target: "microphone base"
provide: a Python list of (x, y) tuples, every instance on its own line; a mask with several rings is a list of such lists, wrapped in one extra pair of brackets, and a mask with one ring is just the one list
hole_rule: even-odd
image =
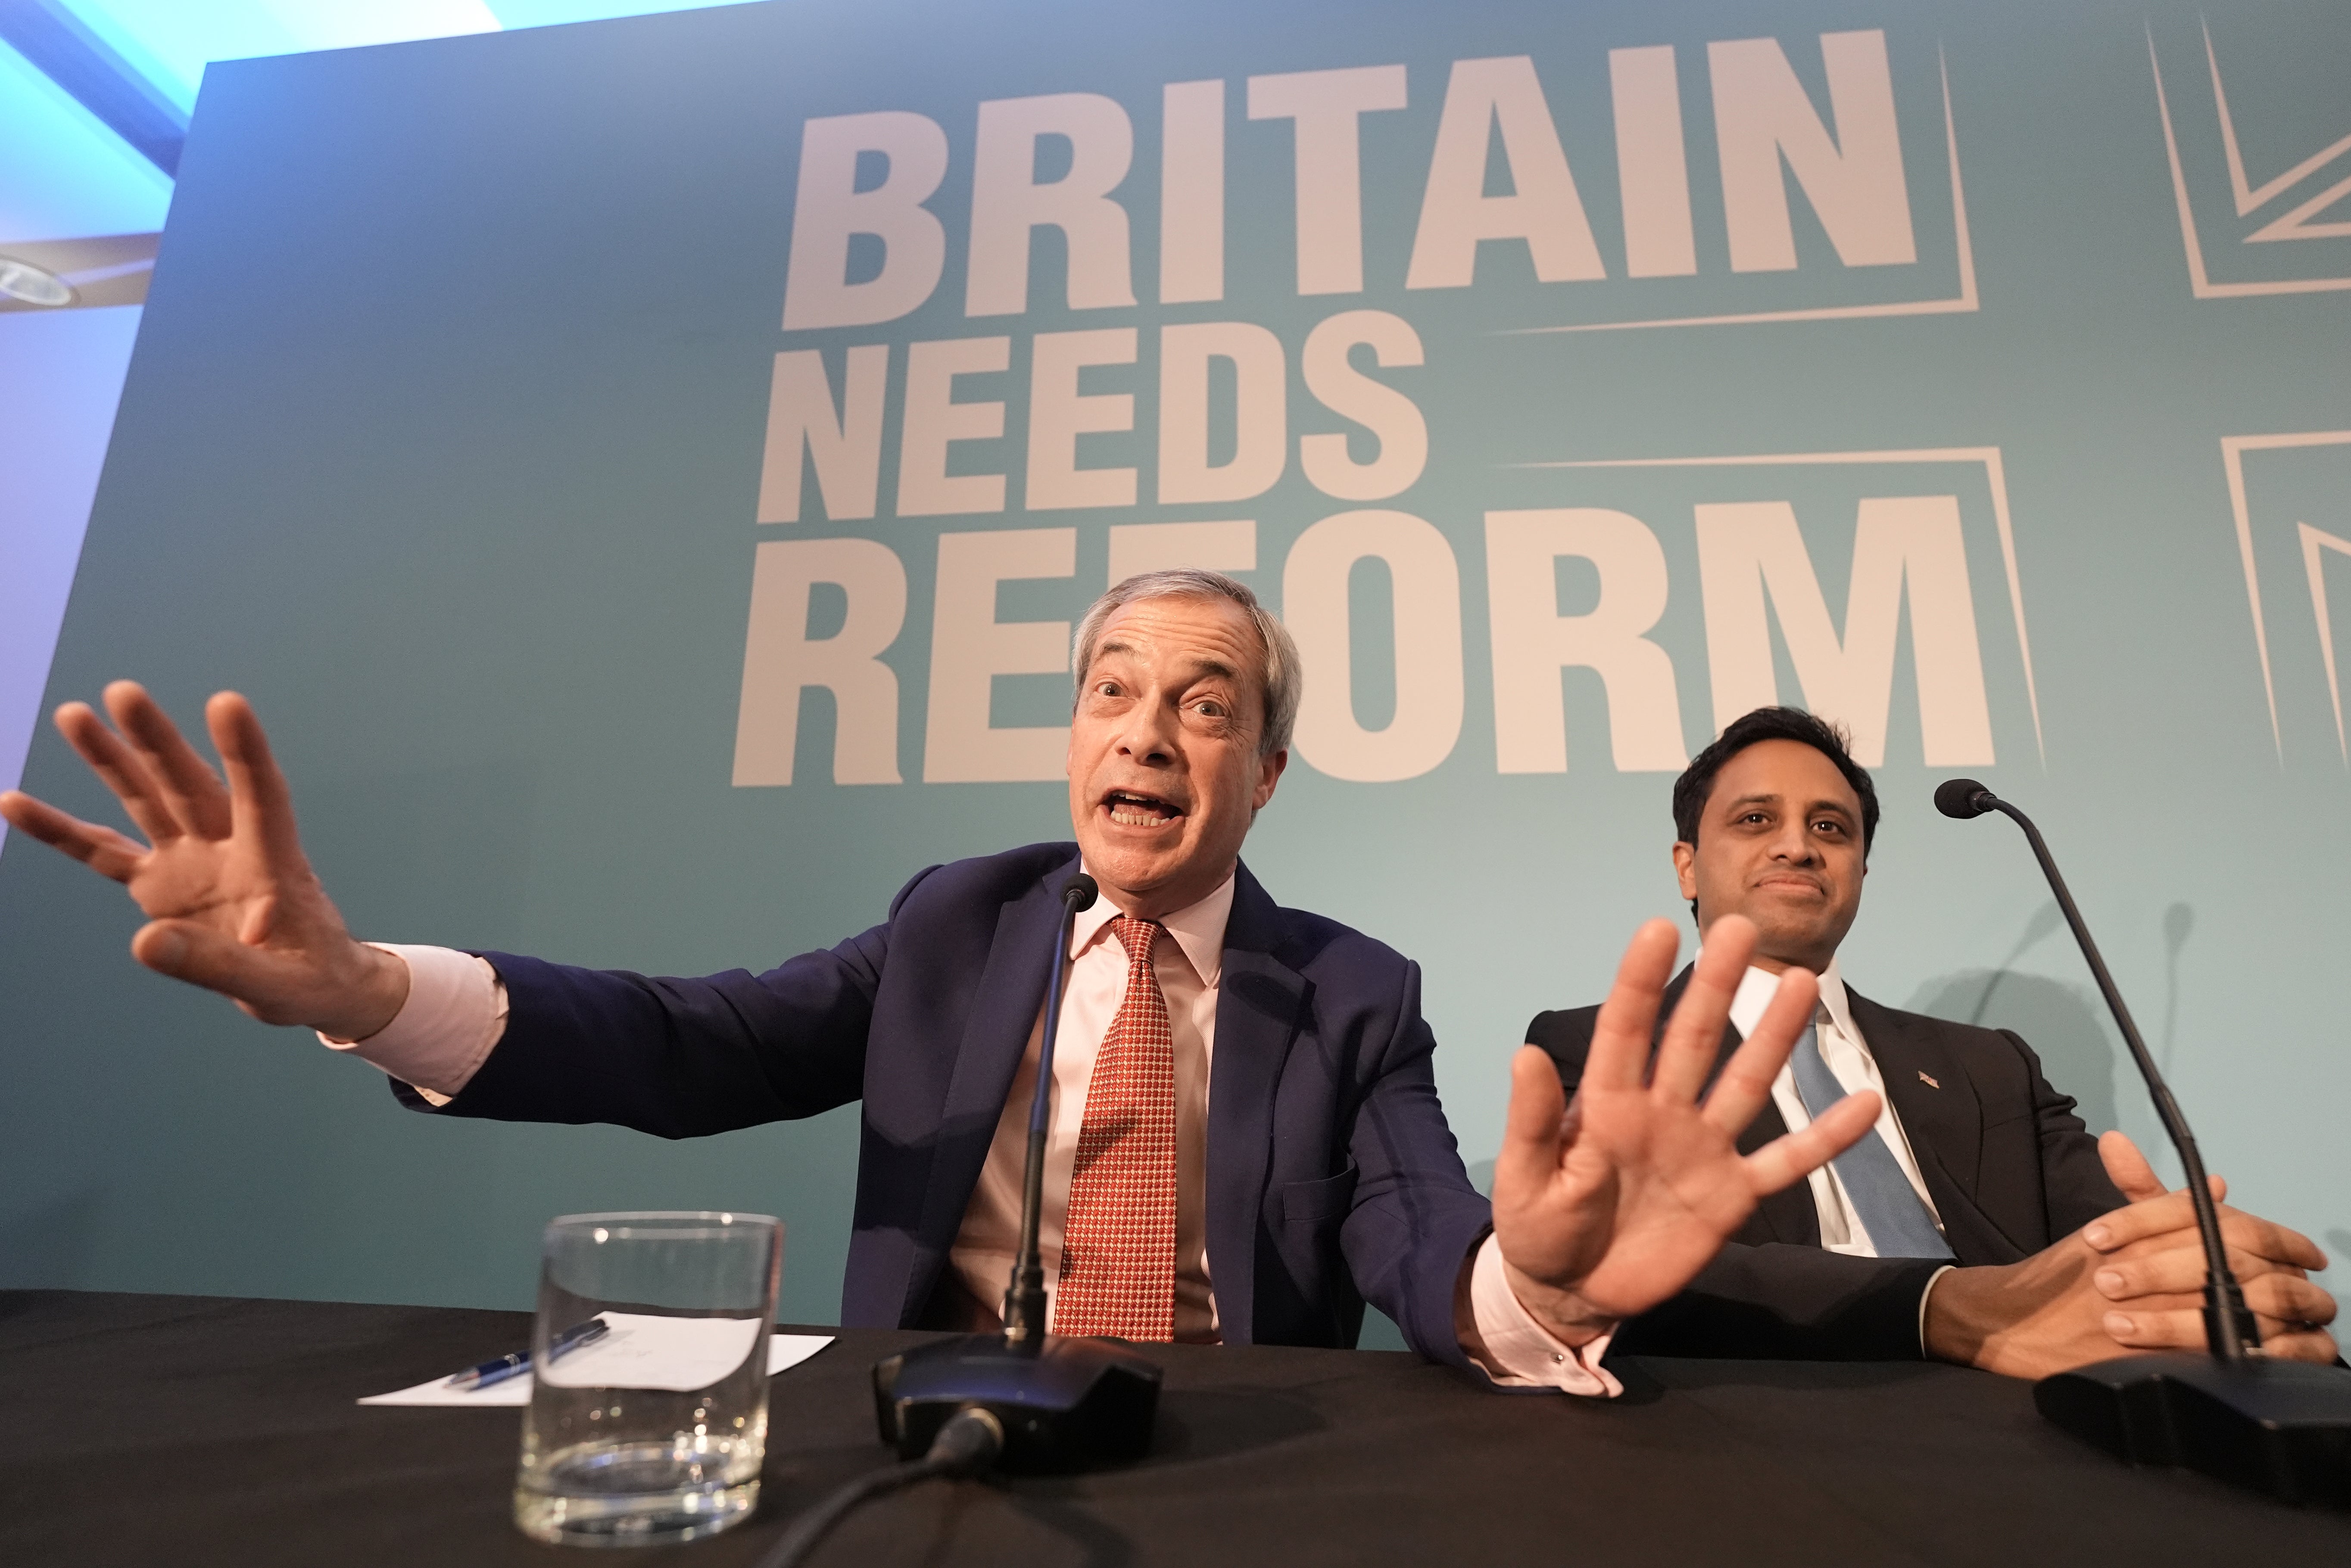
[(2045, 1419), (2130, 1463), (2187, 1468), (2294, 1503), (2351, 1507), (2351, 1369), (2256, 1356), (2232, 1366), (2201, 1355), (2168, 1354), (2109, 1359), (2043, 1379), (2034, 1387), (2034, 1404)]
[(1017, 1473), (1064, 1472), (1135, 1460), (1149, 1451), (1162, 1374), (1160, 1367), (1109, 1340), (1048, 1336), (1034, 1349), (1009, 1347), (999, 1335), (968, 1335), (929, 1343), (874, 1365), (872, 1377), (881, 1439), (907, 1459), (923, 1457), (941, 1427), (961, 1409), (976, 1406), (988, 1410), (1003, 1427), (1006, 1443), (996, 1468)]

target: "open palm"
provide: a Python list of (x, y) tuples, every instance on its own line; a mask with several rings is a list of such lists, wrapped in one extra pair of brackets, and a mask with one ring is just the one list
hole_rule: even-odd
[(152, 969), (222, 992), (265, 1023), (309, 1024), (345, 1038), (363, 1037), (391, 1020), (405, 993), (405, 967), (352, 940), (301, 850), (287, 787), (250, 705), (235, 693), (217, 693), (207, 705), (206, 718), (227, 782), (207, 766), (142, 687), (118, 680), (103, 695), (120, 734), (85, 703), (66, 703), (56, 715), (61, 733), (120, 801), (147, 842), (78, 818), (19, 792), (0, 794), (0, 817), (123, 885), (150, 920), (132, 939), (132, 954)]
[(1541, 1051), (1525, 1047), (1514, 1057), (1511, 1102), (1492, 1188), (1495, 1228), (1513, 1289), (1529, 1308), (1571, 1340), (1583, 1341), (1665, 1300), (1686, 1285), (1751, 1214), (1761, 1199), (1800, 1179), (1869, 1131), (1879, 1111), (1875, 1094), (1849, 1095), (1804, 1129), (1742, 1157), (1735, 1140), (1769, 1097), (1771, 1084), (1811, 1017), (1818, 988), (1809, 972), (1790, 970), (1763, 1017), (1705, 1095), (1732, 1000), (1755, 946), (1754, 928), (1735, 915), (1716, 922), (1651, 1064), (1655, 1023), (1679, 941), (1671, 923), (1654, 919), (1635, 934), (1600, 1014), (1576, 1100), (1567, 1106), (1554, 1066)]

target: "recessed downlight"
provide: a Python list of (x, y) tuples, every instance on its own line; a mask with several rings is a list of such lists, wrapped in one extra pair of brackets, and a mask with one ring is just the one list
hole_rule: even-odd
[(60, 278), (43, 269), (17, 259), (0, 255), (0, 295), (25, 304), (47, 307), (63, 306), (71, 304), (75, 297), (73, 289)]

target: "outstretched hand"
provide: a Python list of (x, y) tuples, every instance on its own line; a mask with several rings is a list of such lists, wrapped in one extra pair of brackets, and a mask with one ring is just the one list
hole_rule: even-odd
[(1512, 1060), (1512, 1094), (1492, 1189), (1495, 1232), (1514, 1293), (1562, 1341), (1584, 1344), (1680, 1291), (1748, 1219), (1762, 1197), (1792, 1184), (1869, 1132), (1880, 1110), (1876, 1094), (1850, 1094), (1802, 1130), (1742, 1157), (1735, 1140), (1770, 1096), (1772, 1083), (1813, 1015), (1818, 984), (1809, 971), (1788, 970), (1767, 1012), (1701, 1100), (1757, 933), (1741, 916), (1716, 921), (1651, 1064), (1653, 1029), (1679, 944), (1672, 923), (1652, 919), (1634, 936), (1598, 1020), (1576, 1099), (1569, 1106), (1550, 1057), (1530, 1046)]
[(131, 942), (134, 957), (159, 972), (220, 992), (262, 1022), (313, 1026), (338, 1039), (363, 1039), (388, 1024), (405, 1001), (409, 975), (399, 959), (353, 940), (302, 852), (287, 786), (251, 706), (237, 693), (219, 692), (207, 702), (206, 722), (226, 773), (225, 786), (141, 686), (121, 680), (108, 686), (103, 699), (120, 734), (85, 702), (65, 703), (55, 716), (60, 732), (120, 801), (147, 842), (78, 818), (17, 791), (0, 793), (0, 818), (123, 885), (150, 919)]

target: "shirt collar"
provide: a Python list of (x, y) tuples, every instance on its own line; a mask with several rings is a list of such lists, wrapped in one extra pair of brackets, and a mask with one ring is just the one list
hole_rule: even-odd
[[(1218, 982), (1224, 942), (1236, 888), (1237, 868), (1216, 889), (1192, 905), (1160, 918), (1158, 923), (1165, 928), (1203, 984), (1214, 988)], [(1103, 935), (1110, 922), (1123, 913), (1108, 898), (1098, 898), (1093, 905), (1075, 917), (1069, 956), (1075, 959)]]
[[(1750, 1034), (1777, 992), (1782, 975), (1750, 965), (1742, 978), (1730, 1008), (1730, 1021), (1743, 1037)], [(1839, 1031), (1856, 1042), (1861, 1038), (1851, 1019), (1848, 996), (1835, 956), (1819, 977), (1820, 1003)]]

